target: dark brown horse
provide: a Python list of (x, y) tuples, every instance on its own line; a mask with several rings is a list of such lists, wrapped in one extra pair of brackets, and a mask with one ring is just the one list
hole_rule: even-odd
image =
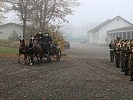
[(31, 36), (30, 41), (28, 48), (29, 48), (28, 51), (29, 58), (30, 62), (30, 65), (33, 65), (34, 61), (34, 57), (37, 57), (37, 60), (39, 64), (42, 62), (43, 53), (43, 49), (41, 45), (37, 43), (35, 43), (35, 41), (33, 40), (35, 40), (33, 36)]
[(18, 59), (18, 63), (20, 63), (20, 56), (23, 55), (24, 55), (24, 63), (22, 64), (25, 64), (28, 56), (27, 53), (28, 47), (25, 43), (25, 40), (23, 39), (21, 39), (21, 35), (19, 40), (20, 40), (19, 50)]

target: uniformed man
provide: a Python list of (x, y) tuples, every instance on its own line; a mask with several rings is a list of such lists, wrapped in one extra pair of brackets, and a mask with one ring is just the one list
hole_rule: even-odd
[(124, 48), (124, 52), (123, 65), (123, 69), (125, 73), (125, 75), (129, 75), (128, 63), (130, 54), (129, 53), (130, 49), (130, 45), (128, 40), (125, 40)]
[(130, 54), (128, 65), (129, 65), (128, 68), (129, 68), (129, 72), (130, 76), (131, 76), (130, 81), (133, 81), (133, 38), (130, 42), (130, 50), (129, 54)]
[(111, 62), (114, 62), (114, 42), (112, 40), (109, 45), (110, 51), (110, 58)]
[(120, 45), (121, 47), (120, 42), (116, 41), (115, 41), (115, 48), (114, 52), (115, 50), (115, 55), (116, 67), (119, 68), (120, 68)]
[(120, 58), (120, 66), (122, 70), (120, 71), (123, 72), (124, 72), (123, 66), (124, 64), (124, 58), (125, 54), (124, 49), (125, 44), (124, 40), (121, 41), (121, 45)]

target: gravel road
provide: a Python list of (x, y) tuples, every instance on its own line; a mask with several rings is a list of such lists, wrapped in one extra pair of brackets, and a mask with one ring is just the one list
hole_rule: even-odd
[(59, 60), (61, 61), (57, 62), (53, 60), (52, 63), (46, 63), (44, 59), (43, 63), (41, 65), (27, 66), (29, 65), (18, 64), (17, 61), (16, 57), (12, 57), (0, 56), (0, 62), (1, 60), (0, 67), (0, 100), (133, 100), (133, 82), (129, 81), (130, 77), (126, 76), (122, 73), (120, 68), (116, 68), (114, 63), (109, 62), (108, 48), (106, 47), (94, 47), (83, 44), (78, 44), (78, 46), (74, 43), (73, 42), (71, 49), (65, 50), (65, 53), (68, 55), (63, 57)]

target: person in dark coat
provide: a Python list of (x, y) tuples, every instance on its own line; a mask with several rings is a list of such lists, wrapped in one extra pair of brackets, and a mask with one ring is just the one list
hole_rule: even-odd
[(53, 41), (51, 35), (50, 37), (49, 33), (45, 33), (44, 40), (44, 44), (46, 53), (49, 55), (50, 45)]
[(38, 43), (43, 44), (44, 38), (44, 34), (43, 36), (42, 31), (40, 31), (35, 35), (35, 39), (36, 39)]
[(121, 47), (120, 42), (116, 41), (115, 42), (115, 48), (114, 46), (115, 50), (114, 48), (115, 53), (115, 57), (116, 67), (119, 68), (120, 68), (120, 52), (121, 48), (120, 45)]
[(109, 45), (110, 53), (110, 58), (111, 62), (114, 62), (114, 46), (115, 46), (113, 41), (111, 41)]
[(128, 64), (129, 72), (131, 79), (130, 77), (130, 81), (133, 81), (133, 38), (130, 42), (130, 47), (129, 56), (129, 60)]

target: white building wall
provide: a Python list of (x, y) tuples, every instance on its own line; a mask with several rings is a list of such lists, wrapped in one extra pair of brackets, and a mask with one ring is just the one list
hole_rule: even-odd
[(115, 19), (111, 22), (103, 27), (99, 30), (99, 39), (98, 44), (106, 44), (108, 43), (104, 40), (107, 38), (107, 31), (110, 30), (122, 27), (131, 26), (131, 24), (127, 23), (127, 22), (120, 18), (119, 17), (119, 21), (117, 18)]
[(99, 32), (98, 30), (95, 34), (95, 43), (98, 43), (99, 39)]
[(90, 43), (95, 43), (94, 38), (94, 33), (89, 33), (89, 39)]
[(11, 33), (15, 32), (14, 31), (19, 35), (17, 36), (22, 36), (23, 34), (23, 30), (22, 26), (15, 24), (8, 24), (6, 25), (1, 25), (0, 28), (0, 39), (3, 39), (8, 40), (9, 37)]
[(99, 39), (99, 32), (95, 32), (97, 33), (89, 33), (89, 39), (90, 43), (97, 43)]

